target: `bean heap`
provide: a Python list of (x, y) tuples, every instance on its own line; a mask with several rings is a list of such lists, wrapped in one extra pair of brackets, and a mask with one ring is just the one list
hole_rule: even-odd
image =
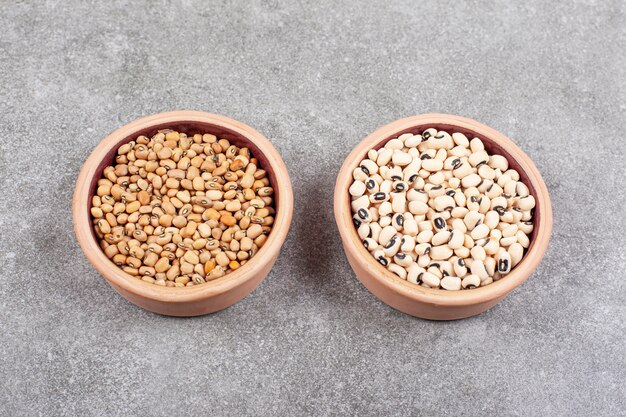
[(520, 262), (529, 243), (529, 234), (533, 231), (532, 212), (536, 202), (516, 170), (509, 168), (507, 159), (500, 155), (488, 155), (480, 138), (469, 139), (462, 133), (450, 133), (430, 128), (419, 134), (405, 134), (390, 140), (379, 150), (372, 149), (353, 172), (354, 180), (349, 189), (354, 224), (364, 245), (378, 262), (401, 278), (426, 287), (450, 290), (470, 289), (487, 285), (501, 278)]
[(219, 278), (245, 264), (264, 244), (274, 222), (273, 191), (266, 173), (247, 148), (240, 148), (211, 134), (195, 134), (191, 136), (171, 130), (161, 130), (151, 138), (141, 136), (119, 148), (114, 165), (105, 168), (92, 201), (91, 213), (96, 235), (106, 256), (124, 271), (146, 282), (169, 287), (193, 286)]

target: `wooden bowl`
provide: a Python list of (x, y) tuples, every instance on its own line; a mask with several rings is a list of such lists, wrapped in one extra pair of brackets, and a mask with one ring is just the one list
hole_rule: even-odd
[[(116, 291), (129, 301), (149, 311), (172, 316), (197, 316), (221, 310), (239, 301), (256, 288), (267, 275), (275, 262), (290, 227), (293, 208), (293, 195), (287, 168), (273, 145), (261, 134), (245, 124), (223, 116), (195, 111), (175, 111), (142, 118), (122, 127), (111, 134), (98, 144), (86, 161), (79, 175), (75, 188), (73, 200), (73, 217), (75, 233), (79, 243), (87, 258)], [(276, 215), (272, 230), (264, 246), (242, 267), (218, 279), (197, 286), (180, 288), (159, 286), (144, 282), (124, 272), (105, 256), (99, 245), (93, 230), (90, 209), (97, 182), (106, 166), (111, 165), (118, 148), (140, 135), (149, 136), (166, 127), (187, 133), (210, 133), (239, 146), (247, 146), (266, 171), (274, 191)]]
[[(347, 157), (338, 175), (334, 197), (334, 214), (348, 261), (359, 279), (368, 290), (387, 304), (407, 314), (417, 317), (436, 320), (452, 320), (476, 315), (494, 306), (528, 278), (541, 261), (548, 245), (552, 227), (552, 210), (547, 188), (539, 172), (529, 157), (504, 135), (489, 127), (470, 119), (457, 116), (441, 114), (424, 114), (395, 121), (380, 128), (363, 140)], [(530, 237), (530, 244), (522, 260), (507, 276), (489, 285), (469, 290), (451, 291), (422, 287), (402, 279), (385, 268), (374, 259), (362, 243), (353, 224), (348, 188), (352, 182), (352, 172), (365, 157), (369, 149), (382, 147), (389, 140), (405, 133), (420, 133), (430, 126), (451, 133), (461, 132), (470, 138), (477, 137), (482, 140), (487, 151), (491, 154), (497, 153), (506, 157), (510, 167), (518, 171), (521, 179), (528, 187), (536, 202), (533, 218), (534, 229)]]

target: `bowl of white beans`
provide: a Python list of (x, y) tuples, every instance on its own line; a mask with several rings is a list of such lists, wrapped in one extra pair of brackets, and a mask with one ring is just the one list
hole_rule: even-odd
[(141, 118), (116, 130), (99, 143), (85, 162), (76, 183), (73, 200), (74, 227), (78, 242), (89, 261), (117, 292), (134, 304), (150, 311), (171, 316), (196, 316), (219, 311), (241, 300), (258, 286), (271, 270), (289, 230), (293, 208), (293, 194), (287, 169), (279, 154), (267, 138), (249, 126), (224, 116), (195, 111), (175, 111)]
[(503, 134), (474, 120), (446, 114), (425, 114), (398, 120), (380, 128), (364, 139), (347, 157), (338, 175), (334, 198), (335, 218), (347, 258), (357, 277), (369, 291), (390, 306), (415, 317), (437, 320), (454, 320), (478, 314), (494, 306), (530, 277), (540, 262), (548, 246), (552, 227), (552, 210), (547, 188), (536, 166), (522, 150)]

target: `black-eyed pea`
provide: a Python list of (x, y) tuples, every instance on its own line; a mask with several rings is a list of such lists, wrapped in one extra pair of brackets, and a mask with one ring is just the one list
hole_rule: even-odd
[(535, 200), (533, 196), (529, 195), (525, 197), (521, 197), (518, 201), (517, 206), (520, 210), (524, 211), (528, 211), (534, 208), (535, 206)]
[(394, 263), (391, 264), (394, 265), (401, 267), (401, 268), (405, 273), (406, 274), (406, 267), (413, 263), (413, 259), (407, 254), (401, 252), (394, 255), (393, 258)]
[[(450, 259), (452, 260), (451, 261), (453, 270), (455, 276), (462, 278), (467, 274), (467, 266), (465, 260), (456, 256)], [(454, 258), (454, 261), (452, 261), (453, 258)]]
[(379, 225), (383, 228), (391, 225), (391, 220), (392, 222), (391, 216), (385, 216), (381, 218), (380, 218), (378, 222)]
[(497, 267), (496, 260), (492, 257), (487, 257), (484, 261), (485, 269), (490, 277), (493, 277), (497, 269)]
[(519, 230), (520, 231), (517, 231), (515, 236), (518, 243), (524, 248), (528, 248), (529, 244), (530, 246), (530, 241), (528, 237), (523, 231)]
[(403, 235), (401, 239), (401, 244), (400, 251), (407, 254), (413, 252), (415, 248), (415, 239), (409, 235)]
[(483, 261), (485, 260), (487, 256), (484, 247), (476, 245), (472, 249), (471, 247), (470, 253), (471, 257), (475, 260)]
[(421, 282), (426, 286), (430, 288), (439, 288), (440, 283), (441, 281), (439, 277), (428, 271), (427, 271), (422, 274), (421, 275)]
[(402, 279), (406, 279), (407, 273), (406, 269), (402, 266), (398, 264), (390, 262), (387, 267), (388, 270), (396, 275)]
[(437, 246), (447, 244), (451, 237), (451, 232), (447, 230), (442, 230), (433, 235), (431, 242), (433, 246)]
[(449, 196), (451, 195), (444, 194), (439, 196), (434, 199), (434, 208), (438, 211), (451, 210), (455, 207), (456, 203), (453, 197)]
[(513, 219), (512, 223), (518, 223), (523, 220), (522, 219), (524, 215), (524, 212), (518, 208), (517, 207), (513, 207), (511, 210), (512, 216), (513, 214)]
[(414, 219), (413, 217), (406, 213), (404, 214), (405, 219), (403, 228), (403, 232), (408, 235), (413, 237), (417, 235), (418, 231), (418, 227), (417, 223)]
[(397, 235), (394, 235), (386, 244), (382, 245), (383, 247), (383, 252), (385, 256), (390, 258), (396, 255), (398, 252), (400, 248), (401, 244), (401, 237)]
[(484, 179), (494, 180), (496, 176), (496, 173), (492, 167), (491, 167), (487, 164), (483, 164), (478, 167), (478, 174)]
[[(467, 162), (463, 162), (460, 164), (452, 171), (455, 178), (461, 180), (461, 184), (463, 184), (463, 179), (468, 176), (473, 174), (473, 169), (471, 165)], [(471, 183), (474, 180), (470, 180)]]
[(504, 247), (508, 247), (512, 245), (513, 244), (517, 243), (517, 238), (516, 236), (512, 236), (512, 237), (501, 238), (499, 242), (500, 246)]
[(476, 211), (469, 211), (465, 216), (463, 220), (467, 228), (467, 230), (471, 231), (479, 224), (484, 220), (484, 216), (483, 214)]
[(370, 228), (368, 223), (363, 223), (358, 227), (357, 232), (357, 233), (360, 239), (362, 240), (368, 237), (370, 233)]
[(407, 269), (407, 275), (406, 279), (410, 282), (414, 284), (420, 284), (424, 272), (426, 272), (424, 268), (420, 267), (416, 262), (412, 262)]
[(454, 218), (451, 223), (452, 229), (457, 230), (463, 233), (463, 234), (467, 232), (467, 227), (465, 223), (462, 218)]
[(441, 279), (440, 284), (441, 288), (451, 291), (454, 291), (461, 290), (462, 284), (461, 278), (454, 276), (445, 276)]
[(427, 254), (423, 254), (425, 255), (418, 255), (418, 257), (416, 261), (418, 265), (419, 266), (423, 268), (428, 268), (431, 262), (431, 259), (429, 255)]
[(488, 164), (491, 168), (495, 169), (499, 169), (502, 173), (508, 170), (508, 161), (504, 156), (498, 155), (490, 155)]
[(483, 223), (478, 225), (471, 230), (470, 236), (475, 240), (484, 238), (488, 236), (490, 231), (489, 227)]
[(530, 235), (532, 232), (534, 228), (533, 222), (529, 221), (524, 221), (517, 224), (519, 230), (526, 234), (526, 235)]
[(364, 246), (368, 251), (373, 252), (378, 250), (382, 250), (382, 248), (378, 243), (377, 241), (372, 238), (366, 238), (362, 240), (362, 242)]
[(503, 185), (505, 186), (503, 188), (504, 193), (510, 196), (514, 197), (516, 196), (517, 182), (517, 181), (512, 180)]
[(429, 255), (431, 259), (438, 261), (449, 259), (453, 254), (453, 250), (447, 245), (441, 245), (437, 246), (432, 246), (430, 249)]
[(431, 250), (431, 244), (429, 243), (418, 243), (415, 247), (414, 252), (419, 256), (429, 255), (429, 254)]
[(470, 267), (471, 273), (478, 276), (481, 280), (481, 282), (485, 279), (489, 278), (489, 274), (488, 274), (484, 264), (481, 260), (475, 260), (471, 262)]
[(520, 244), (516, 242), (516, 243), (511, 244), (508, 248), (508, 252), (511, 258), (511, 267), (515, 267), (521, 260), (523, 256), (523, 253), (524, 249), (521, 244)]
[(386, 246), (392, 238), (396, 235), (397, 231), (393, 226), (385, 226), (381, 231), (378, 238), (378, 242), (383, 246)]
[(479, 287), (481, 285), (481, 281), (479, 277), (478, 276), (474, 274), (470, 274), (470, 275), (465, 276), (462, 281), (462, 288), (472, 289), (475, 288)]
[(500, 248), (499, 243), (499, 239), (492, 238), (488, 238), (486, 243), (483, 247), (484, 250), (487, 255), (494, 255), (498, 250)]
[[(447, 244), (450, 249), (455, 250), (463, 246), (465, 240), (464, 231), (454, 228), (450, 233), (449, 231), (448, 237)], [(434, 242), (434, 236), (433, 239), (433, 244), (441, 244)], [(457, 220), (461, 221), (458, 218)]]
[(433, 230), (422, 230), (424, 231), (418, 233), (416, 237), (416, 241), (418, 244), (423, 243), (430, 243), (434, 235)]
[(464, 246), (461, 246), (463, 247), (454, 250), (454, 254), (459, 257), (462, 258), (466, 259), (470, 257), (470, 249)]
[(502, 230), (502, 237), (506, 238), (507, 237), (515, 236), (518, 230), (518, 226), (515, 224), (509, 224), (507, 225)]
[(505, 250), (499, 250), (495, 258), (497, 266), (497, 271), (501, 274), (508, 274), (512, 267), (511, 257), (509, 253)]
[(490, 211), (488, 211), (485, 215), (484, 224), (490, 229), (495, 229), (498, 225), (500, 221), (500, 217), (498, 213), (494, 210)]
[(471, 174), (467, 175), (461, 179), (461, 185), (466, 188), (478, 186), (481, 182), (482, 181), (481, 177), (477, 174)]

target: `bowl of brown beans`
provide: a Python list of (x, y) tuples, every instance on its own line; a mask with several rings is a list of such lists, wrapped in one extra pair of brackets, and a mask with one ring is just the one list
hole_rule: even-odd
[(547, 187), (533, 162), (515, 143), (499, 132), (474, 120), (446, 114), (424, 114), (395, 121), (378, 129), (363, 140), (347, 157), (338, 175), (334, 198), (335, 218), (348, 261), (358, 278), (368, 290), (388, 305), (412, 316), (436, 320), (454, 320), (478, 314), (494, 306), (528, 278), (538, 266), (548, 246), (552, 227), (552, 210)]
[(224, 116), (195, 111), (175, 111), (142, 118), (121, 127), (99, 143), (85, 162), (77, 180), (73, 200), (73, 217), (75, 233), (83, 251), (90, 262), (115, 290), (130, 302), (150, 311), (170, 316), (197, 316), (221, 310), (241, 300), (258, 286), (271, 270), (289, 230), (293, 208), (293, 194), (287, 169), (279, 154), (267, 138), (249, 126)]

